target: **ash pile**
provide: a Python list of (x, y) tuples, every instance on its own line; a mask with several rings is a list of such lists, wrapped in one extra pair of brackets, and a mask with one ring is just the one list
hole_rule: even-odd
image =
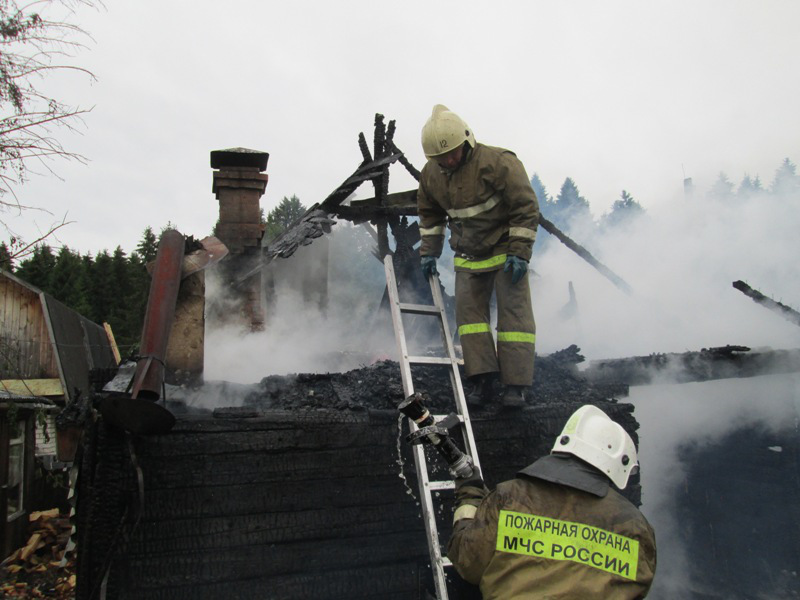
[[(405, 399), (398, 362), (385, 360), (343, 373), (305, 374), (266, 377), (245, 395), (242, 409), (217, 409), (216, 415), (239, 413), (256, 415), (259, 411), (272, 409), (295, 410), (394, 410)], [(536, 359), (536, 376), (533, 385), (527, 389), (525, 396), (529, 408), (551, 405), (604, 403), (628, 394), (628, 385), (613, 383), (591, 383), (578, 372), (577, 365), (584, 360), (578, 347), (574, 345), (555, 353)], [(432, 366), (414, 368), (412, 374), (415, 390), (428, 394), (430, 398), (429, 407), (443, 413), (451, 411), (453, 407), (453, 393), (448, 375), (448, 368)], [(476, 414), (494, 414), (500, 411), (501, 384), (495, 382), (493, 399), (477, 409)]]

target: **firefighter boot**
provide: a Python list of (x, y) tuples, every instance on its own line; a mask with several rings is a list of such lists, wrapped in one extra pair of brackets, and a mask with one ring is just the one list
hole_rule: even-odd
[(487, 405), (491, 401), (492, 395), (492, 385), (493, 383), (491, 374), (481, 374), (468, 378), (468, 386), (465, 393), (467, 404), (471, 407), (475, 408)]
[(507, 385), (502, 400), (502, 407), (509, 409), (518, 409), (523, 407), (525, 403), (524, 390), (525, 386)]

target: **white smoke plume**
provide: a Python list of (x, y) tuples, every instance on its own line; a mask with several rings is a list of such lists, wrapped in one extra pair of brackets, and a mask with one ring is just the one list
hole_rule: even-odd
[[(587, 238), (574, 237), (633, 288), (633, 294), (628, 296), (571, 251), (555, 240), (541, 253), (535, 253), (532, 265), (536, 272), (532, 286), (537, 326), (537, 351), (547, 354), (575, 342), (589, 360), (648, 354), (655, 352), (678, 352), (728, 344), (780, 348), (800, 346), (800, 329), (750, 300), (731, 286), (733, 281), (741, 279), (762, 292), (796, 308), (800, 303), (800, 279), (797, 272), (797, 233), (800, 229), (800, 199), (764, 195), (748, 201), (687, 200), (677, 197), (652, 209), (633, 227)], [(568, 300), (568, 284), (573, 281), (579, 310), (574, 318), (564, 321), (558, 314)]]
[[(206, 327), (205, 379), (253, 383), (268, 375), (344, 371), (395, 355), (395, 343), (388, 311), (377, 311), (385, 286), (384, 266), (370, 254), (371, 239), (365, 231), (345, 223), (339, 223), (325, 241), (316, 240), (310, 247), (301, 247), (290, 259), (277, 259), (274, 295), (266, 308), (266, 324), (264, 332), (246, 334), (240, 324), (220, 328)], [(313, 263), (320, 260), (319, 249), (327, 243), (330, 249), (327, 269), (311, 275), (311, 279), (328, 278), (328, 302), (321, 302), (320, 293), (302, 289), (304, 262)], [(219, 288), (219, 282), (210, 277), (207, 293), (207, 303), (214, 302), (221, 306), (232, 305), (227, 294)]]
[[(684, 533), (676, 511), (676, 501), (683, 490), (687, 465), (683, 464), (679, 455), (681, 448), (688, 445), (712, 447), (728, 434), (745, 427), (763, 426), (777, 432), (794, 428), (800, 414), (800, 374), (790, 374), (683, 384), (664, 384), (632, 387), (629, 399), (635, 406), (635, 415), (640, 424), (640, 438), (639, 455), (643, 496), (642, 510), (656, 531), (659, 562), (651, 596), (654, 600), (691, 597), (690, 590), (695, 587), (689, 577), (692, 553), (683, 543)], [(765, 581), (765, 594), (770, 592)]]

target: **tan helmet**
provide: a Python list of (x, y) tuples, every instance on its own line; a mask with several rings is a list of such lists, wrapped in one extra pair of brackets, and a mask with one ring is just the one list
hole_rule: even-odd
[(624, 489), (630, 476), (638, 466), (638, 461), (636, 447), (630, 435), (618, 424), (612, 420), (600, 409), (591, 405), (584, 405), (572, 414), (555, 443), (552, 452), (569, 453), (585, 461), (601, 471), (620, 489)]
[(474, 149), (475, 141), (474, 134), (464, 120), (443, 105), (438, 104), (433, 107), (432, 115), (425, 124), (422, 130), (421, 140), (424, 153), (428, 159), (448, 152), (455, 149), (466, 141)]

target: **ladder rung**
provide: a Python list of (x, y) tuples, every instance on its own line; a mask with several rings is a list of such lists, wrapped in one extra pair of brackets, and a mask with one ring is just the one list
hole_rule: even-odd
[[(442, 420), (449, 416), (450, 415), (432, 415), (437, 424)], [(465, 421), (464, 416), (459, 414), (451, 413), (452, 414), (462, 423)]]
[(428, 483), (430, 490), (440, 490), (455, 489), (455, 482), (451, 480), (444, 480), (442, 481), (429, 481)]
[(451, 365), (455, 360), (448, 357), (441, 357), (419, 356), (409, 356), (407, 359), (410, 364), (432, 364)]
[(441, 313), (440, 309), (432, 305), (426, 305), (406, 303), (399, 303), (398, 305), (401, 312), (412, 314), (417, 314), (440, 315)]
[(449, 558), (445, 556), (441, 556), (442, 566), (445, 567), (453, 567), (453, 565)]

